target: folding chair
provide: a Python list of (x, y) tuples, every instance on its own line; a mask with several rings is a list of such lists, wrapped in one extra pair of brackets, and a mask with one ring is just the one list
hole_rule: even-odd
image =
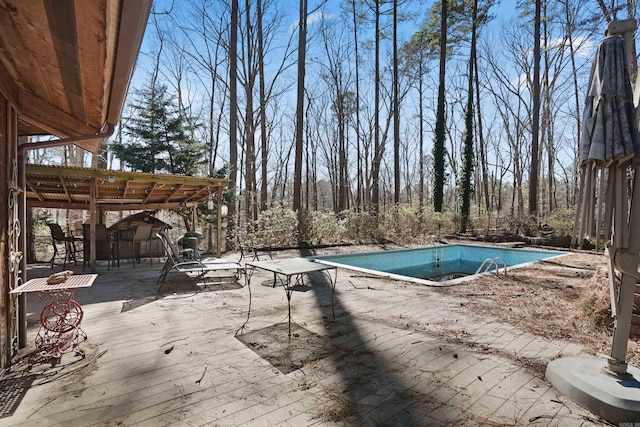
[(193, 273), (197, 274), (196, 280), (200, 279), (204, 280), (206, 273), (214, 271), (234, 271), (234, 277), (238, 280), (240, 274), (244, 272), (242, 266), (236, 262), (211, 259), (210, 260), (204, 259), (199, 260), (194, 258), (193, 251), (189, 250), (178, 251), (174, 245), (163, 231), (155, 234), (163, 244), (167, 257), (164, 265), (157, 282), (159, 292), (163, 283), (170, 271), (174, 270), (180, 272), (188, 274)]

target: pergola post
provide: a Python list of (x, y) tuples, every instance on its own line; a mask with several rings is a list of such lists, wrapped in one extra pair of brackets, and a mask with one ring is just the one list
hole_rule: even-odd
[(96, 218), (97, 214), (96, 203), (96, 179), (92, 178), (90, 181), (90, 216), (90, 259), (91, 257), (90, 266), (90, 272), (95, 274), (96, 270)]
[(217, 232), (216, 236), (217, 244), (217, 257), (220, 258), (222, 253), (221, 250), (221, 246), (222, 238), (221, 240), (222, 226), (222, 188), (218, 186), (218, 190), (216, 194), (217, 210)]

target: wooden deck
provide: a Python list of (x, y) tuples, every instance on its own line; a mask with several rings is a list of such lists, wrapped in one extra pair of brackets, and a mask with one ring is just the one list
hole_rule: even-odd
[[(286, 319), (287, 302), (283, 288), (260, 285), (273, 275), (255, 273), (251, 288), (251, 315), (245, 333), (263, 337), (241, 341), (233, 335), (248, 317), (249, 289), (228, 284), (201, 289), (179, 274), (170, 274), (160, 296), (155, 293), (160, 264), (133, 269), (126, 265), (108, 271), (103, 267), (93, 287), (76, 291), (76, 298), (86, 311), (82, 326), (89, 338), (83, 345), (88, 354), (84, 361), (68, 353), (58, 366), (39, 365), (21, 375), (22, 363), (0, 379), (0, 393), (22, 379), (25, 393), (17, 404), (5, 405), (0, 426), (239, 425), (503, 425), (528, 424), (533, 418), (537, 425), (579, 425), (590, 414), (574, 405), (508, 354), (544, 360), (581, 353), (579, 346), (539, 338), (488, 318), (481, 319), (461, 309), (460, 301), (425, 287), (400, 282), (358, 277), (347, 270), (339, 270), (335, 302), (336, 322), (331, 319), (331, 291), (320, 275), (292, 295), (292, 317), (302, 332), (293, 337), (290, 355), (280, 348), (279, 358), (291, 360), (294, 369), (285, 370), (262, 357), (279, 330), (273, 327)], [(463, 324), (469, 337), (484, 348), (481, 352), (443, 338), (442, 330)], [(30, 295), (30, 342), (37, 331), (38, 301)], [(301, 344), (310, 337), (316, 337), (315, 344), (324, 346), (318, 359)], [(50, 275), (50, 268), (33, 268), (29, 277)]]

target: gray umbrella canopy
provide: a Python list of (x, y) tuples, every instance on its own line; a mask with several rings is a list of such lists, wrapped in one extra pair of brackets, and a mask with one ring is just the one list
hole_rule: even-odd
[(591, 69), (590, 80), (584, 112), (583, 127), (580, 143), (580, 159), (581, 163), (593, 161), (600, 165), (607, 166), (614, 161), (620, 164), (640, 154), (640, 141), (635, 120), (635, 113), (632, 99), (633, 95), (624, 47), (624, 41), (621, 36), (616, 35), (607, 37), (599, 44), (594, 62)]
[(624, 39), (618, 35), (607, 36), (600, 42), (592, 65), (583, 118), (583, 127), (579, 146), (581, 179), (580, 190), (572, 245), (582, 247), (584, 236), (595, 237), (597, 247), (601, 236), (608, 241), (611, 236), (616, 186), (624, 185), (619, 178), (626, 180), (626, 174), (621, 174), (621, 168), (626, 170), (630, 163), (640, 158), (640, 139), (635, 118), (636, 114), (633, 104), (633, 93), (630, 80)]

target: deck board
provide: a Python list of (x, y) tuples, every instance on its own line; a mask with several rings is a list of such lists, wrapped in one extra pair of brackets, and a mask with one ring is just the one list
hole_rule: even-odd
[[(171, 277), (165, 286), (188, 291), (155, 296), (158, 266), (142, 265), (134, 271), (125, 266), (100, 273), (93, 287), (76, 294), (86, 312), (82, 326), (87, 334), (87, 359), (81, 361), (67, 354), (49, 382), (37, 381), (28, 391), (13, 415), (0, 419), (0, 426), (100, 425), (147, 426), (184, 425), (336, 425), (325, 416), (332, 411), (345, 415), (351, 424), (402, 422), (415, 425), (430, 423), (441, 424), (448, 420), (499, 423), (506, 414), (521, 414), (515, 421), (527, 422), (521, 415), (535, 410), (562, 415), (561, 406), (541, 397), (550, 393), (551, 387), (499, 352), (485, 355), (442, 337), (442, 331), (464, 329), (470, 341), (500, 349), (515, 347), (550, 357), (572, 347), (559, 341), (547, 342), (490, 318), (480, 319), (462, 310), (458, 299), (413, 284), (370, 278), (355, 279), (340, 270), (335, 298), (336, 322), (331, 318), (331, 291), (322, 280), (311, 281), (302, 292), (295, 291), (291, 302), (293, 321), (315, 334), (327, 337), (333, 349), (328, 357), (308, 362), (300, 369), (285, 375), (233, 336), (246, 319), (248, 306), (248, 289), (201, 289), (180, 283), (180, 277)], [(271, 275), (255, 273), (252, 283), (252, 309), (247, 331), (257, 331), (285, 320), (287, 303), (283, 289), (259, 285)], [(30, 296), (30, 341), (38, 330), (34, 319), (39, 309), (36, 296)], [(504, 401), (504, 407), (488, 408), (486, 402)], [(586, 412), (571, 405), (572, 417)], [(39, 274), (51, 272), (44, 267)]]

